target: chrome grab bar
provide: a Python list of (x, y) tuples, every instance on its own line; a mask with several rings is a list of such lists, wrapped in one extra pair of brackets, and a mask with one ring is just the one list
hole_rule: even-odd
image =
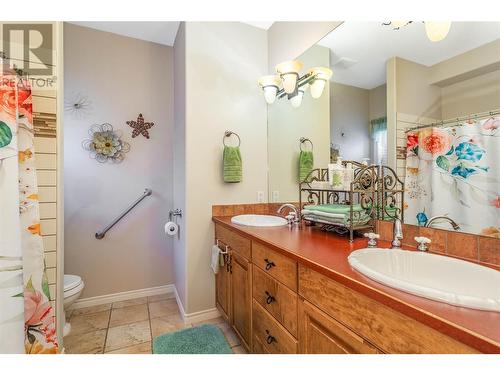
[(115, 225), (125, 216), (146, 197), (151, 195), (152, 194), (152, 190), (148, 188), (146, 188), (144, 192), (141, 197), (140, 197), (133, 203), (120, 215), (116, 218), (107, 226), (101, 231), (95, 233), (95, 237), (96, 239), (100, 239), (104, 238), (105, 234)]

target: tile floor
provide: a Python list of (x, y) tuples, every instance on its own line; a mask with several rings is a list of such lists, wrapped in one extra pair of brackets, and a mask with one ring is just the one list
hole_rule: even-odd
[[(181, 317), (175, 298), (173, 294), (164, 294), (155, 296), (139, 298), (113, 303), (73, 310), (67, 313), (67, 318), (71, 324), (72, 329), (70, 334), (64, 338), (66, 353), (73, 354), (152, 354), (152, 338), (162, 334), (193, 326), (190, 324), (184, 324)], [(194, 324), (198, 325), (207, 323), (217, 325), (223, 332), (234, 353), (241, 354), (246, 353), (245, 349), (241, 346), (236, 334), (222, 318), (217, 318)]]

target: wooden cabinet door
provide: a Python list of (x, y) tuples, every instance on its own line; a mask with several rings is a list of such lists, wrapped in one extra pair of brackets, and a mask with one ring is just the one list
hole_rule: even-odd
[(299, 352), (303, 354), (367, 354), (378, 353), (378, 350), (353, 332), (308, 302), (299, 299)]
[(229, 256), (224, 256), (225, 262), (224, 266), (221, 266), (218, 273), (215, 275), (216, 283), (216, 303), (219, 310), (221, 314), (225, 320), (229, 321), (230, 317), (230, 287)]
[(247, 350), (250, 350), (251, 346), (251, 284), (252, 274), (250, 262), (241, 256), (234, 252), (231, 252), (230, 270), (231, 274), (231, 304), (232, 308), (231, 321), (233, 328), (240, 337), (244, 346), (246, 346)]

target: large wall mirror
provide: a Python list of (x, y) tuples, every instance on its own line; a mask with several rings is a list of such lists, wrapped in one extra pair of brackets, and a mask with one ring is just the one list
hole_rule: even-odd
[(404, 222), (424, 226), (435, 216), (444, 216), (450, 219), (434, 219), (432, 227), (500, 237), (500, 22), (452, 22), (447, 30), (435, 30), (422, 22), (385, 23), (381, 22), (345, 22), (296, 59), (304, 64), (302, 75), (315, 65), (329, 67), (334, 73), (321, 97), (314, 99), (306, 89), (299, 106), (283, 97), (268, 106), (269, 202), (299, 202), (300, 150), (313, 151), (314, 168), (325, 168), (339, 157), (364, 163), (390, 166), (404, 184)]

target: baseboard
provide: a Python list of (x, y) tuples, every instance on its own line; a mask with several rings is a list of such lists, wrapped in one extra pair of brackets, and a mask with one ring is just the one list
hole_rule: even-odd
[[(136, 298), (145, 297), (174, 292), (177, 299), (177, 292), (173, 283), (168, 285), (155, 287), (136, 290), (121, 292), (99, 296), (85, 298), (79, 299), (72, 305), (72, 308), (84, 308), (98, 305), (103, 304), (123, 301)], [(182, 306), (181, 304), (178, 306)]]
[(218, 318), (221, 314), (217, 308), (215, 308), (204, 310), (198, 312), (190, 313), (189, 314), (185, 312), (184, 307), (180, 298), (177, 290), (174, 285), (174, 293), (183, 321), (187, 324), (191, 324), (206, 320)]

